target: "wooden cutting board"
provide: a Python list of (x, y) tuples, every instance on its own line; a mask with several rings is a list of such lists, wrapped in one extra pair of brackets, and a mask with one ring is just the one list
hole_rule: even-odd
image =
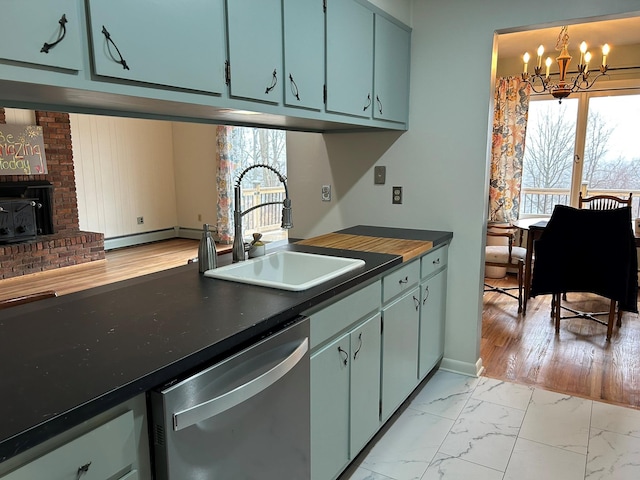
[(433, 248), (433, 242), (429, 241), (411, 240), (345, 234), (335, 233), (327, 234), (296, 242), (297, 244), (321, 247), (360, 251), (398, 255), (402, 256), (404, 262), (424, 253)]

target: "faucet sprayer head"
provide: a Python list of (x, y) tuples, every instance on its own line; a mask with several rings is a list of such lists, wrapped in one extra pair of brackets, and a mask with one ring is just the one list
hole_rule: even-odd
[(292, 222), (292, 216), (291, 201), (288, 197), (283, 202), (282, 215), (282, 219), (281, 228), (286, 229), (290, 229), (293, 227)]

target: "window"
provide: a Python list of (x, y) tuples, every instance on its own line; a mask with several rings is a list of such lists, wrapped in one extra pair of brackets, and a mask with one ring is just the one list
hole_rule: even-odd
[(523, 166), (523, 176), (520, 209), (520, 217), (552, 214), (555, 204), (577, 205), (578, 192), (582, 191), (584, 195), (609, 194), (625, 196), (631, 192), (639, 199), (634, 199), (634, 212), (640, 201), (640, 151), (637, 138), (640, 127), (640, 93), (636, 90), (615, 91), (574, 94), (559, 105), (557, 100), (532, 98), (530, 103)]
[[(286, 132), (281, 130), (255, 128), (247, 127), (235, 127), (230, 129), (229, 140), (230, 149), (229, 154), (234, 170), (232, 177), (234, 181), (227, 185), (229, 198), (233, 198), (233, 188), (238, 175), (252, 165), (259, 164), (269, 165), (286, 177), (287, 170), (286, 157)], [(270, 202), (277, 202), (281, 204), (285, 197), (285, 190), (277, 175), (268, 169), (262, 168), (255, 168), (247, 172), (242, 181), (241, 188), (242, 194), (241, 207), (243, 212), (254, 206)], [(287, 238), (287, 230), (281, 229), (282, 206), (276, 204), (258, 208), (244, 215), (242, 220), (243, 230), (243, 238), (251, 237), (252, 233), (261, 233), (266, 240), (278, 240)]]

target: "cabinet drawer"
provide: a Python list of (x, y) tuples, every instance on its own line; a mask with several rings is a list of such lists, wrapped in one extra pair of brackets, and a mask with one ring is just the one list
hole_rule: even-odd
[(414, 261), (389, 274), (383, 278), (383, 304), (400, 294), (409, 290), (416, 285), (419, 279), (420, 271), (420, 262)]
[(447, 265), (448, 251), (448, 244), (424, 255), (421, 260), (421, 278), (424, 278), (430, 275), (442, 267)]
[[(136, 471), (128, 472), (136, 458), (136, 453), (133, 411), (128, 411), (118, 417), (27, 464), (2, 478), (2, 480), (28, 480), (39, 479), (60, 480), (74, 480), (78, 478), (85, 480), (99, 480), (111, 478), (137, 479), (137, 471), (134, 476), (130, 475)], [(88, 464), (86, 472), (80, 477), (78, 470)]]
[(370, 285), (365, 287), (310, 316), (310, 337), (311, 349), (346, 329), (355, 322), (371, 312), (379, 309), (380, 305), (381, 285), (379, 280)]

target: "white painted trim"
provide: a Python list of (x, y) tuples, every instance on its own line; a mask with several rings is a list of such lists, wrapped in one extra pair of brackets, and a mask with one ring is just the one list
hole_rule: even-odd
[[(165, 240), (179, 237), (180, 227), (173, 227), (173, 228), (124, 236), (105, 239), (104, 244), (105, 251), (113, 249)], [(184, 237), (188, 239), (192, 237)]]
[(443, 358), (440, 366), (440, 370), (443, 370), (461, 374), (476, 377), (478, 377), (482, 375), (484, 371), (483, 363), (481, 358), (478, 359), (475, 364), (466, 362), (462, 362), (457, 360), (447, 358)]

